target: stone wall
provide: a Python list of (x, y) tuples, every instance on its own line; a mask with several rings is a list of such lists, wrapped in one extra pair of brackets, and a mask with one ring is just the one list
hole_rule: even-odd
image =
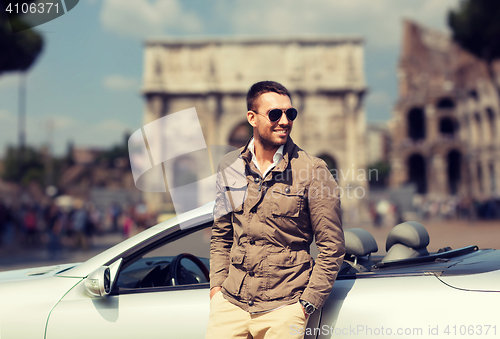
[(404, 22), (402, 49), (398, 71), (399, 85), (399, 97), (394, 109), (391, 130), (393, 146), (391, 157), (391, 186), (398, 187), (407, 183), (415, 183), (419, 192), (437, 198), (444, 198), (455, 195), (482, 201), (492, 198), (499, 192), (500, 166), (500, 140), (498, 133), (500, 126), (498, 97), (487, 73), (485, 64), (456, 45), (448, 35), (422, 26), (409, 20)]

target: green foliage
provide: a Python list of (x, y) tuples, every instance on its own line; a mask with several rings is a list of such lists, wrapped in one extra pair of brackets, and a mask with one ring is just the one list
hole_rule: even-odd
[(385, 161), (380, 161), (370, 165), (369, 164), (367, 172), (369, 181), (370, 188), (382, 188), (388, 186), (390, 174), (391, 170), (389, 162)]
[(37, 150), (31, 147), (27, 147), (21, 152), (19, 148), (11, 146), (7, 148), (6, 156), (4, 157), (3, 164), (4, 169), (2, 176), (4, 180), (22, 184), (27, 184), (32, 181), (35, 181), (43, 185), (44, 173), (44, 166), (43, 155)]
[[(13, 18), (11, 23), (8, 20), (5, 10), (7, 4), (4, 0), (0, 0), (0, 75), (5, 72), (10, 71), (26, 71), (35, 61), (41, 52), (43, 47), (43, 40), (41, 36), (32, 29), (27, 29), (16, 33), (12, 33), (11, 24), (16, 26), (20, 27), (27, 26), (17, 16)], [(23, 1), (30, 3), (35, 2), (34, 1)], [(21, 1), (14, 1), (13, 3), (17, 2), (21, 3)]]
[(105, 163), (110, 167), (114, 167), (115, 160), (122, 158), (128, 158), (129, 155), (128, 150), (128, 140), (130, 136), (130, 133), (126, 132), (124, 136), (123, 142), (121, 144), (115, 145), (106, 151), (97, 158), (97, 163)]
[(500, 1), (496, 0), (461, 0), (459, 8), (455, 11), (450, 11), (448, 17), (448, 22), (453, 34), (453, 38), (458, 44), (478, 57), (489, 62), (500, 57)]
[(500, 84), (498, 84), (496, 75), (493, 66), (493, 61), (500, 58), (500, 0), (461, 0), (459, 8), (455, 11), (450, 11), (448, 17), (448, 22), (453, 34), (453, 39), (462, 47), (486, 62), (489, 77), (500, 100)]

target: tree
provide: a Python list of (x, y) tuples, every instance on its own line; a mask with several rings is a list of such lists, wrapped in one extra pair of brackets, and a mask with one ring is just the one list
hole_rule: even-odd
[(386, 161), (379, 161), (375, 163), (368, 166), (368, 175), (369, 185), (371, 189), (384, 188), (388, 186), (391, 169), (390, 164)]
[(42, 185), (44, 176), (44, 166), (43, 155), (37, 149), (27, 146), (21, 158), (21, 153), (17, 147), (11, 146), (7, 148), (6, 156), (3, 160), (3, 165), (4, 169), (2, 174), (3, 180), (25, 185), (32, 181), (37, 182)]
[[(5, 11), (7, 4), (7, 0), (0, 0), (0, 74), (10, 71), (26, 71), (35, 61), (41, 52), (43, 47), (43, 40), (41, 36), (32, 29), (28, 29), (15, 33), (12, 32), (11, 25), (19, 27), (28, 27), (18, 16), (13, 14), (9, 20)], [(18, 3), (32, 3), (36, 0), (15, 0), (9, 2), (13, 4)]]
[(452, 31), (454, 40), (463, 48), (486, 62), (488, 74), (495, 88), (500, 100), (500, 86), (498, 83), (493, 66), (493, 62), (500, 57), (500, 1), (496, 0), (462, 0), (457, 10), (451, 10), (448, 15), (448, 23)]

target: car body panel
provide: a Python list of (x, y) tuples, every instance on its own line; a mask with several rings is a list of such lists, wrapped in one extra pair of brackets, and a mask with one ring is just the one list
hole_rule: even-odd
[(63, 298), (53, 310), (48, 323), (46, 339), (67, 339), (70, 332), (72, 339), (103, 338), (146, 338), (151, 339), (158, 338), (204, 338), (209, 315), (209, 284), (204, 284), (195, 288), (167, 288), (162, 291), (137, 292), (110, 296), (106, 299), (92, 298), (87, 295), (82, 282)]
[(83, 279), (75, 278), (63, 278), (52, 276), (42, 277), (44, 276), (21, 280), (12, 280), (0, 283), (0, 338), (44, 338), (46, 323), (52, 309), (64, 295)]
[[(444, 284), (435, 275), (431, 274), (424, 276), (386, 277), (363, 279), (341, 280), (336, 281), (333, 291), (323, 308), (320, 329), (319, 338), (348, 337), (364, 338), (383, 337), (399, 337), (397, 329), (410, 330), (411, 334), (403, 333), (404, 337), (436, 338), (435, 334), (429, 332), (438, 326), (439, 337), (446, 336), (444, 332), (446, 326), (497, 325), (497, 334), (500, 333), (500, 325), (495, 308), (500, 301), (500, 293), (486, 293), (463, 291), (452, 288)], [(412, 330), (421, 328), (421, 333)], [(381, 332), (383, 326), (386, 332)], [(387, 329), (391, 329), (389, 334)]]
[[(213, 202), (151, 228), (111, 248), (83, 263), (53, 266), (0, 273), (0, 338), (120, 338), (204, 338), (209, 312), (209, 283), (202, 283), (189, 285), (145, 287), (138, 285), (114, 288), (108, 297), (91, 297), (85, 289), (85, 277), (104, 266), (110, 266), (112, 280), (128, 267), (159, 246), (169, 246), (170, 242), (211, 226)], [(463, 326), (469, 333), (471, 325), (478, 336), (478, 326), (496, 326), (497, 317), (493, 305), (500, 303), (499, 283), (500, 273), (500, 250), (480, 250), (474, 245), (465, 248), (392, 262), (364, 261), (367, 265), (363, 271), (349, 270), (339, 275), (325, 306), (313, 314), (309, 320), (305, 339), (354, 336), (358, 338), (377, 337), (414, 337), (459, 336)], [(418, 332), (398, 334), (398, 329)], [(500, 323), (495, 330), (500, 334)], [(394, 332), (388, 335), (387, 328)]]
[(0, 283), (3, 283), (11, 281), (27, 280), (31, 280), (44, 279), (50, 276), (56, 275), (78, 265), (78, 263), (73, 264), (68, 264), (48, 266), (43, 267), (23, 269), (1, 272), (0, 273)]
[(444, 276), (440, 276), (439, 279), (444, 283), (454, 288), (472, 291), (493, 292), (500, 292), (500, 270), (490, 271), (490, 272), (465, 275)]

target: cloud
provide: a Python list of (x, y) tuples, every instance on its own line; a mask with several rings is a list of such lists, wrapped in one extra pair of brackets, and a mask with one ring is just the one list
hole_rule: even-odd
[(377, 79), (384, 80), (388, 78), (394, 74), (394, 70), (382, 69), (380, 69), (376, 71), (375, 74), (374, 74)]
[(375, 91), (377, 92), (370, 93), (367, 98), (367, 104), (375, 106), (387, 106), (392, 104), (393, 100), (391, 96), (386, 92), (382, 91)]
[[(265, 33), (294, 35), (299, 34), (335, 34), (344, 35), (349, 34), (364, 36), (368, 43), (378, 47), (396, 46), (400, 43), (401, 20), (406, 17), (439, 29), (445, 29), (446, 14), (448, 9), (456, 5), (459, 0), (407, 0), (403, 1), (393, 0), (340, 0), (336, 1), (326, 0), (313, 0), (309, 1), (295, 0), (276, 0), (271, 2), (266, 0), (245, 1), (237, 0), (229, 13), (225, 13), (230, 19), (232, 27), (236, 33), (265, 34)], [(223, 7), (219, 1), (219, 7)]]
[(106, 29), (113, 32), (126, 37), (143, 38), (153, 35), (169, 34), (174, 33), (192, 33), (201, 32), (203, 27), (202, 22), (196, 13), (187, 11), (183, 9), (180, 1), (176, 0), (103, 0), (103, 5), (100, 16), (101, 22)]
[(113, 132), (119, 132), (121, 133), (127, 131), (127, 130), (131, 132), (132, 128), (128, 125), (120, 121), (116, 120), (106, 120), (99, 123), (92, 128), (96, 131)]
[(122, 76), (123, 75), (114, 74), (116, 75), (109, 75), (104, 78), (102, 82), (103, 86), (108, 89), (114, 91), (124, 91), (135, 90), (138, 86), (138, 82), (135, 78)]
[(2, 74), (0, 77), (0, 91), (9, 90), (15, 88), (17, 88), (19, 84), (19, 74), (17, 73), (12, 73), (8, 74)]

